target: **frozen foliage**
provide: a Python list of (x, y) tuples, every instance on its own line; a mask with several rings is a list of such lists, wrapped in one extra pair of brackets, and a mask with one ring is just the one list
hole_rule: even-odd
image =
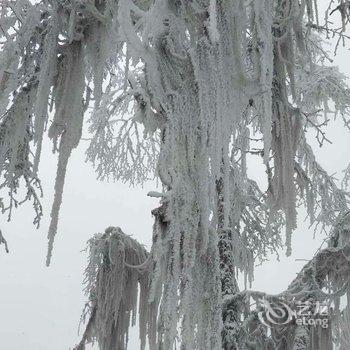
[[(63, 195), (64, 181), (70, 155), (80, 142), (84, 125), (89, 129), (87, 159), (92, 162), (100, 179), (111, 178), (135, 185), (154, 177), (159, 178), (163, 191), (148, 194), (160, 198), (161, 206), (153, 211), (155, 218), (152, 249), (149, 256), (141, 246), (114, 228), (93, 239), (90, 246), (91, 259), (86, 273), (90, 316), (80, 348), (95, 338), (102, 349), (125, 349), (129, 324), (135, 321), (138, 288), (140, 288), (140, 322), (141, 348), (148, 334), (151, 349), (170, 349), (178, 345), (183, 349), (283, 349), (276, 339), (290, 339), (289, 349), (319, 348), (308, 328), (266, 330), (256, 319), (256, 310), (247, 309), (245, 293), (239, 293), (236, 273), (243, 275), (247, 286), (252, 281), (254, 264), (280, 248), (285, 226), (287, 254), (291, 254), (291, 237), (297, 222), (297, 205), (306, 205), (311, 224), (329, 231), (348, 211), (348, 195), (318, 163), (304, 133), (313, 128), (320, 146), (328, 140), (324, 130), (331, 113), (349, 125), (350, 94), (343, 75), (334, 67), (327, 66), (328, 54), (321, 45), (323, 39), (333, 35), (339, 38), (337, 46), (345, 40), (349, 11), (349, 0), (332, 0), (321, 24), (316, 0), (97, 0), (19, 1), (5, 0), (1, 4), (0, 57), (0, 190), (10, 192), (0, 200), (0, 208), (11, 216), (12, 208), (23, 202), (17, 199), (17, 192), (22, 182), (27, 190), (26, 200), (32, 200), (36, 213), (35, 223), (39, 223), (41, 213), (38, 169), (45, 130), (52, 141), (54, 152), (58, 152), (58, 165), (48, 238), (47, 265), (50, 261)], [(314, 258), (312, 268), (306, 267), (285, 296), (291, 303), (317, 280), (315, 293), (322, 296), (323, 281), (329, 281), (332, 291), (348, 276), (347, 247), (335, 245)], [(250, 179), (247, 165), (251, 157), (259, 157), (266, 169), (267, 191)], [(342, 22), (341, 28), (333, 27), (331, 19), (338, 15)], [(321, 346), (327, 349), (331, 335), (317, 330), (326, 339)], [(336, 339), (344, 339), (344, 332), (340, 331)]]
[[(121, 350), (126, 349), (128, 340), (128, 329), (130, 325), (135, 325), (137, 313), (139, 316), (139, 330), (141, 345), (141, 349), (145, 349), (146, 338), (148, 334), (151, 348), (154, 348), (154, 341), (156, 328), (157, 305), (148, 302), (149, 296), (149, 274), (144, 272), (148, 271), (151, 264), (147, 264), (148, 252), (134, 240), (122, 232), (120, 228), (109, 227), (104, 234), (95, 235), (89, 242), (90, 260), (85, 273), (86, 291), (90, 298), (86, 311), (90, 316), (82, 340), (76, 349), (81, 350), (85, 349), (85, 343), (97, 341), (101, 350)], [(139, 297), (139, 311), (136, 310)]]
[[(249, 317), (245, 316), (241, 325), (237, 322), (238, 326), (232, 330), (236, 336), (237, 349), (272, 349), (301, 350), (305, 349), (314, 350), (331, 350), (333, 340), (343, 349), (347, 349), (349, 340), (348, 305), (346, 308), (342, 307), (340, 301), (342, 297), (348, 295), (350, 275), (349, 266), (350, 253), (349, 238), (349, 212), (339, 219), (330, 237), (328, 247), (318, 252), (315, 256), (302, 270), (290, 285), (287, 290), (278, 295), (267, 295), (261, 292), (249, 291), (237, 292), (223, 303), (224, 310), (235, 310), (236, 317), (240, 320), (243, 313), (251, 315)], [(313, 305), (317, 301), (332, 308), (335, 312), (322, 317), (328, 317), (335, 334), (332, 334), (331, 327), (323, 328), (319, 325), (311, 327), (294, 323), (272, 325), (269, 333), (257, 313), (263, 306), (263, 299), (281, 306), (286, 305), (292, 310), (297, 310), (301, 302), (305, 305)], [(279, 309), (280, 314), (276, 313), (275, 317), (282, 317), (283, 310)], [(245, 347), (248, 343), (251, 347)]]
[[(0, 190), (8, 189), (8, 204), (0, 198), (0, 207), (3, 212), (8, 211), (8, 218), (11, 219), (12, 210), (24, 201), (32, 199), (36, 215), (33, 222), (38, 226), (42, 215), (42, 210), (40, 202), (41, 188), (40, 182), (35, 173), (33, 168), (33, 164), (30, 158), (30, 142), (33, 137), (31, 121), (31, 106), (33, 95), (29, 90), (24, 89), (14, 96), (14, 103), (4, 114), (0, 121), (0, 171), (1, 175), (0, 184)], [(19, 188), (21, 179), (25, 183), (27, 192), (24, 199), (18, 199), (17, 192)], [(30, 91), (33, 88), (27, 87)]]
[[(144, 125), (143, 131), (140, 123), (144, 122), (146, 106), (139, 92), (124, 91), (125, 78), (121, 69), (118, 69), (108, 80), (108, 84), (99, 103), (98, 107), (94, 113), (90, 121), (89, 130), (93, 136), (89, 144), (87, 151), (87, 159), (93, 163), (100, 179), (109, 178), (116, 180), (120, 180), (135, 185), (142, 183), (149, 179), (154, 177), (158, 148), (157, 135), (154, 135), (156, 128), (156, 119), (148, 125)], [(135, 114), (133, 117), (130, 107), (135, 97), (137, 103)]]

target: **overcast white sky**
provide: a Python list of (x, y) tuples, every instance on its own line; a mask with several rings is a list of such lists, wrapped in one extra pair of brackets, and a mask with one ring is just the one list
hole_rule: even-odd
[[(0, 245), (0, 349), (9, 350), (62, 350), (72, 348), (78, 340), (78, 323), (85, 300), (82, 290), (83, 269), (86, 264), (86, 254), (80, 251), (86, 246), (86, 242), (94, 233), (101, 232), (108, 226), (120, 226), (126, 233), (131, 234), (139, 241), (149, 245), (151, 241), (152, 221), (151, 210), (157, 206), (157, 200), (147, 197), (147, 192), (155, 189), (155, 184), (150, 183), (143, 188), (134, 189), (119, 183), (98, 182), (91, 166), (84, 163), (84, 141), (74, 152), (68, 170), (57, 238), (55, 244), (52, 263), (48, 269), (45, 265), (45, 260), (50, 209), (53, 197), (53, 184), (55, 176), (57, 158), (50, 153), (51, 145), (47, 143), (41, 166), (40, 174), (45, 192), (43, 203), (45, 214), (40, 229), (36, 230), (32, 224), (33, 212), (31, 205), (25, 205), (14, 212), (13, 220), (7, 224), (5, 216), (0, 216), (0, 227), (8, 240), (11, 254), (5, 254)], [(299, 227), (293, 237), (293, 255), (287, 259), (281, 251), (281, 262), (277, 264), (275, 258), (256, 269), (254, 288), (268, 292), (276, 293), (284, 290), (304, 263), (294, 259), (310, 259), (323, 239), (319, 235), (313, 240), (313, 232), (304, 221), (301, 213)], [(321, 164), (331, 173), (337, 172), (340, 179), (341, 172), (350, 161), (350, 136), (340, 122), (328, 128), (328, 137), (333, 141), (333, 145), (327, 145), (316, 153)], [(348, 50), (341, 49), (336, 60), (342, 71), (350, 76), (350, 55)], [(132, 333), (130, 350), (137, 349), (137, 337)]]

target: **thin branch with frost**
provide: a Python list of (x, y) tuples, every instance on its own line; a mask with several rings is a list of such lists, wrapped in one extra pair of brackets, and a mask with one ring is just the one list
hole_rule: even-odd
[(3, 235), (1, 229), (0, 231), (0, 245), (3, 244), (4, 244), (6, 253), (9, 253), (8, 245), (6, 240)]
[[(350, 269), (349, 242), (349, 212), (341, 217), (336, 225), (328, 242), (329, 246), (317, 253), (313, 259), (306, 264), (298, 275), (285, 291), (276, 295), (271, 295), (258, 291), (248, 291), (237, 292), (224, 300), (223, 310), (229, 310), (234, 305), (239, 314), (245, 312), (245, 318), (248, 322), (247, 326), (251, 333), (238, 332), (242, 324), (238, 324), (236, 331), (242, 336), (239, 349), (243, 348), (244, 341), (257, 342), (262, 340), (273, 345), (272, 349), (286, 348), (290, 345), (295, 349), (330, 350), (332, 345), (332, 335), (331, 328), (326, 328), (305, 325), (301, 327), (292, 322), (282, 325), (286, 321), (282, 317), (293, 316), (282, 313), (298, 309), (298, 305), (312, 305), (316, 301), (321, 304), (332, 305), (335, 310), (333, 314), (326, 315), (334, 327), (333, 339), (336, 343), (340, 342), (344, 345), (348, 339), (347, 328), (349, 324), (345, 323), (348, 311), (348, 307), (341, 311), (339, 302), (340, 298), (349, 292)], [(264, 333), (257, 332), (262, 325), (261, 318), (257, 319), (257, 313), (263, 310), (262, 300), (266, 300), (277, 307), (287, 308), (285, 310), (279, 309), (281, 314), (276, 314), (276, 324), (268, 322), (271, 329), (268, 336)], [(311, 334), (317, 334), (317, 338), (313, 340)], [(277, 323), (280, 317), (282, 324)], [(266, 322), (263, 327), (266, 328)], [(306, 342), (308, 346), (304, 347)]]

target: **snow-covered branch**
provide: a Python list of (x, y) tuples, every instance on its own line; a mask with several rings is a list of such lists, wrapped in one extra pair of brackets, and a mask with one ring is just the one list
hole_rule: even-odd
[(151, 346), (154, 349), (156, 327), (157, 305), (149, 303), (150, 291), (149, 274), (151, 265), (140, 266), (148, 260), (148, 254), (145, 248), (130, 237), (125, 234), (117, 227), (108, 227), (103, 234), (95, 235), (89, 242), (88, 248), (89, 252), (89, 263), (85, 272), (86, 293), (89, 298), (83, 316), (82, 321), (88, 318), (87, 324), (81, 341), (75, 350), (85, 350), (85, 344), (97, 341), (101, 350), (121, 350), (127, 348), (129, 327), (135, 325), (137, 314), (138, 318), (141, 349), (145, 349), (147, 335)]

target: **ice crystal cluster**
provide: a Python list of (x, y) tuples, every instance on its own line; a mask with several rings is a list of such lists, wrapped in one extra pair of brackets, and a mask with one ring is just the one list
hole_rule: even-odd
[[(10, 217), (13, 209), (24, 201), (31, 200), (36, 213), (34, 222), (38, 225), (42, 214), (40, 202), (41, 188), (38, 173), (44, 134), (49, 136), (58, 155), (57, 176), (49, 230), (47, 264), (51, 259), (63, 194), (65, 175), (70, 156), (81, 140), (83, 127), (88, 129), (87, 160), (93, 163), (100, 178), (111, 178), (135, 185), (157, 176), (162, 185), (162, 192), (150, 192), (149, 196), (160, 197), (160, 207), (153, 211), (155, 220), (151, 253), (114, 227), (90, 241), (90, 262), (86, 271), (89, 320), (79, 349), (84, 349), (85, 343), (97, 340), (102, 350), (124, 349), (127, 345), (129, 323), (134, 325), (139, 303), (141, 349), (149, 338), (150, 349), (172, 349), (175, 345), (182, 349), (276, 349), (304, 350), (329, 349), (332, 339), (348, 350), (349, 332), (340, 318), (349, 319), (349, 306), (343, 312), (338, 298), (349, 292), (348, 194), (318, 163), (305, 132), (312, 129), (320, 145), (329, 141), (324, 130), (333, 115), (349, 125), (350, 94), (343, 75), (333, 66), (322, 44), (322, 40), (337, 37), (337, 45), (346, 44), (350, 5), (348, 0), (332, 0), (321, 22), (317, 0), (2, 0), (0, 8), (0, 209)], [(254, 263), (265, 259), (268, 253), (278, 250), (285, 239), (287, 255), (291, 253), (291, 235), (296, 226), (298, 205), (305, 205), (311, 223), (323, 229), (334, 228), (329, 248), (316, 255), (282, 296), (289, 303), (321, 297), (336, 305), (338, 312), (334, 319), (334, 333), (293, 326), (269, 330), (257, 319), (258, 299), (256, 309), (250, 309), (250, 301), (262, 293), (238, 291), (237, 273), (243, 276), (247, 287), (252, 280)], [(259, 158), (266, 169), (267, 190), (250, 178), (247, 164), (253, 156)], [(341, 28), (331, 25), (334, 17), (341, 20)], [(24, 199), (19, 198), (18, 192), (23, 186), (26, 190)]]

